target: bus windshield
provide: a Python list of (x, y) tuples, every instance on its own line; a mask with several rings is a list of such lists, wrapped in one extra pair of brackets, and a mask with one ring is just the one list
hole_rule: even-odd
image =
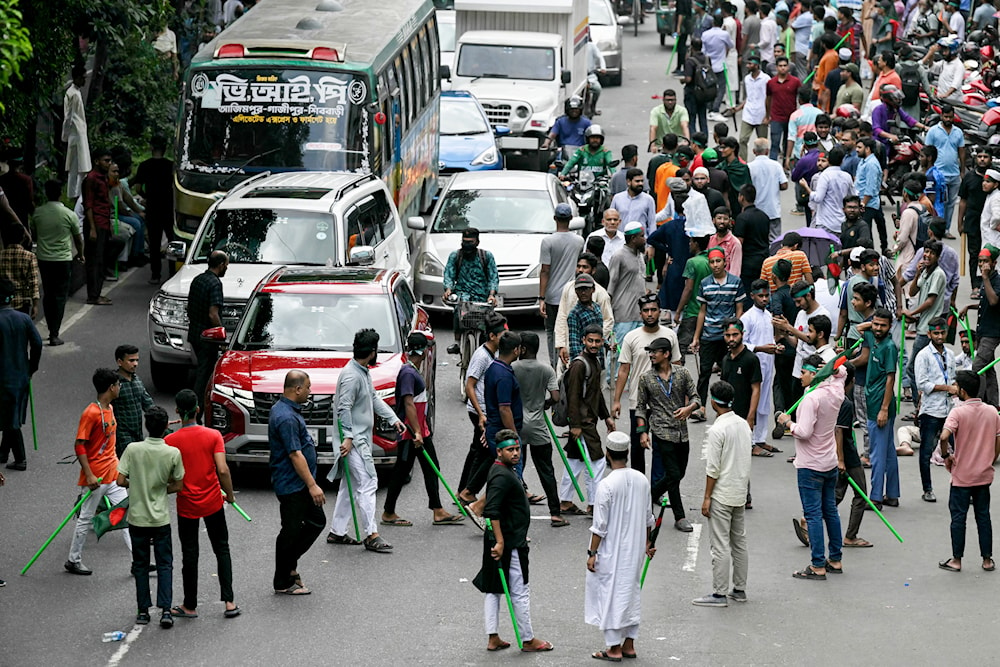
[(349, 73), (324, 70), (274, 68), (206, 69), (195, 73), (190, 80), (182, 128), (179, 168), (184, 171), (222, 175), (269, 169), (336, 171), (370, 170), (367, 142), (367, 112), (364, 106), (369, 98), (366, 81)]

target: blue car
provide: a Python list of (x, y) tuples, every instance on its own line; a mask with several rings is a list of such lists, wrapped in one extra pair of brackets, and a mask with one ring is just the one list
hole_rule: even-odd
[(439, 143), (439, 170), (442, 175), (468, 171), (495, 170), (503, 169), (503, 159), (496, 141), (496, 136), (510, 132), (506, 127), (498, 126), (494, 132), (481, 105), (471, 93), (463, 91), (446, 91), (441, 94), (440, 136)]

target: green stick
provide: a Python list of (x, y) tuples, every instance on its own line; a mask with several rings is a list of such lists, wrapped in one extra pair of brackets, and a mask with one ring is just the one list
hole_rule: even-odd
[[(845, 34), (834, 48), (836, 52), (851, 34), (851, 30), (846, 34)], [(815, 74), (817, 70), (813, 69), (809, 74), (803, 81), (802, 84), (804, 85), (810, 81), (810, 80)]]
[[(819, 385), (813, 385), (806, 389), (803, 394), (785, 413), (791, 415), (797, 408), (807, 395)], [(859, 339), (846, 351), (849, 352), (857, 348), (863, 341), (863, 339)]]
[(30, 413), (32, 424), (32, 430), (34, 450), (38, 451), (38, 440), (35, 416), (33, 394), (33, 385), (30, 379), (29, 381), (29, 399)]
[(970, 350), (970, 356), (975, 357), (975, 352), (972, 334), (968, 322), (967, 315), (964, 319), (960, 317), (958, 311), (953, 307), (950, 309), (960, 323), (961, 322), (967, 334), (967, 338), (969, 342)]
[(553, 445), (558, 452), (564, 464), (566, 470), (581, 501), (584, 502), (585, 498), (576, 478), (569, 466), (568, 460), (556, 434), (552, 423), (547, 413), (543, 413), (544, 418), (550, 433)]
[(595, 478), (595, 474), (593, 469), (591, 465), (589, 457), (583, 442), (582, 436), (576, 439), (579, 450), (580, 450), (581, 456), (586, 465), (589, 475), (591, 479)]
[[(668, 503), (664, 498), (661, 502), (661, 509), (655, 523), (654, 527), (650, 533), (649, 539), (651, 547), (655, 546), (655, 542), (657, 538), (662, 522), (663, 516)], [(644, 582), (647, 574), (648, 569), (652, 559), (647, 555), (642, 572), (640, 582), (640, 589), (644, 586)]]
[[(236, 503), (234, 502), (229, 504), (247, 521), (250, 522), (252, 521), (251, 517)], [(225, 491), (220, 488), (220, 491), (225, 498)]]
[[(899, 351), (897, 375), (896, 410), (897, 415), (901, 408), (902, 389), (903, 363), (905, 348), (906, 316), (901, 314), (901, 339)], [(914, 393), (914, 402), (917, 396)]]
[(1000, 357), (998, 357), (983, 368), (978, 371), (976, 375), (982, 375), (989, 370), (999, 362), (1000, 362)]
[(471, 519), (468, 514), (465, 508), (454, 493), (444, 478), (438, 467), (437, 467), (425, 448), (421, 447), (420, 450), (440, 481), (444, 486), (446, 490), (452, 498), (454, 502), (459, 508), (462, 514)]
[[(848, 481), (858, 494), (862, 497), (898, 540), (901, 544), (904, 540), (887, 520), (882, 513), (868, 496), (856, 483), (849, 475), (846, 475)], [(852, 428), (852, 438), (854, 441), (855, 447), (857, 449), (856, 436)]]
[[(502, 566), (502, 562), (498, 560), (497, 565), (512, 624), (515, 636), (519, 649), (523, 649), (523, 645), (518, 628), (513, 605), (505, 573)], [(491, 520), (487, 517), (485, 520), (487, 529), (493, 535)]]
[(668, 60), (668, 64), (666, 70), (665, 75), (668, 76), (671, 74), (671, 66), (677, 50), (680, 39), (680, 35), (679, 34), (674, 38), (674, 42), (670, 56)]
[[(24, 567), (20, 573), (23, 576), (39, 557), (73, 516), (82, 506), (82, 505), (91, 495), (93, 490), (88, 488), (86, 492), (75, 505), (71, 511)], [(102, 482), (103, 478), (98, 478), (98, 483)]]
[[(355, 533), (356, 538), (359, 542), (361, 540), (360, 535), (358, 522), (356, 514), (356, 509), (353, 494), (353, 489), (350, 474), (348, 457), (342, 457), (343, 465), (343, 470), (349, 496)], [(343, 442), (343, 430), (339, 417), (337, 422), (340, 441)]]
[[(726, 85), (726, 90), (728, 98), (729, 111), (733, 111), (734, 107), (733, 94), (728, 81), (728, 72), (726, 64), (723, 62), (723, 73)], [(738, 131), (735, 115), (734, 111), (732, 117), (734, 131)]]
[(792, 35), (792, 31), (786, 28), (787, 32), (786, 33), (785, 56), (791, 63), (793, 54), (791, 49)]

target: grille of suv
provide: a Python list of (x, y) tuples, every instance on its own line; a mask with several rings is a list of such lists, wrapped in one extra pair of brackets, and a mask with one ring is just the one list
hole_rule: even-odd
[(504, 264), (497, 266), (498, 274), (500, 280), (511, 279), (515, 279), (524, 274), (524, 272), (528, 270), (529, 265)]
[[(307, 425), (312, 426), (329, 426), (336, 423), (334, 408), (334, 395), (313, 395), (309, 403), (303, 406), (301, 413)], [(254, 392), (254, 408), (250, 411), (250, 422), (254, 424), (267, 424), (271, 407), (281, 398), (282, 394), (272, 393)]]
[(511, 105), (507, 104), (482, 104), (491, 126), (504, 125), (508, 124), (511, 112)]

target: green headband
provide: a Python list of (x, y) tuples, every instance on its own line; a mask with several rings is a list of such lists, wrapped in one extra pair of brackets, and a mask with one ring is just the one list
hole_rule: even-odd
[(710, 396), (711, 400), (721, 406), (726, 407), (732, 407), (733, 401), (723, 401), (714, 396)]
[(497, 443), (497, 449), (502, 449), (513, 446), (520, 446), (520, 444), (517, 440), (513, 439), (507, 439)]
[(903, 191), (913, 197), (919, 197), (919, 193), (913, 191), (909, 189), (904, 187)]
[(805, 288), (797, 293), (795, 293), (792, 295), (794, 298), (798, 298), (806, 296), (810, 294), (814, 288), (810, 286)]
[(801, 368), (802, 371), (806, 371), (814, 373), (814, 374), (818, 372), (818, 368), (810, 364), (803, 364)]

